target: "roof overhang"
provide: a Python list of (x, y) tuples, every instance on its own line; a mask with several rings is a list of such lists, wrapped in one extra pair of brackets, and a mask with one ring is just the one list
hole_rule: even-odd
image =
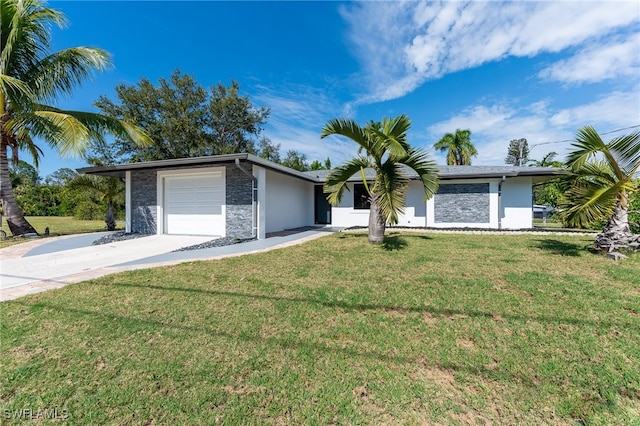
[(127, 171), (168, 169), (183, 168), (191, 166), (217, 165), (234, 163), (237, 161), (245, 161), (265, 168), (276, 172), (296, 177), (310, 182), (319, 183), (315, 177), (281, 165), (268, 160), (263, 159), (252, 154), (243, 153), (241, 154), (233, 154), (161, 160), (107, 166), (89, 167), (77, 169), (78, 173), (99, 175), (101, 176), (124, 177)]
[[(439, 177), (440, 181), (459, 180), (498, 179), (520, 177), (531, 177), (533, 183), (539, 183), (556, 177), (562, 174), (562, 169), (543, 167), (524, 167), (502, 166), (439, 166)], [(321, 183), (325, 181), (329, 173), (327, 170), (304, 172), (312, 175)], [(418, 180), (419, 177), (412, 169), (406, 168), (406, 172), (410, 180)], [(365, 169), (365, 178), (372, 181), (375, 177), (375, 173), (373, 169)], [(347, 180), (350, 182), (362, 182), (362, 175), (357, 173)]]
[[(330, 171), (325, 170), (301, 172), (248, 153), (234, 154), (150, 161), (109, 166), (89, 167), (77, 169), (79, 173), (105, 176), (124, 177), (127, 171), (170, 169), (234, 163), (238, 161), (248, 162), (273, 171), (318, 184), (324, 184)], [(441, 181), (456, 180), (495, 179), (519, 177), (531, 177), (534, 184), (538, 184), (556, 177), (563, 173), (562, 169), (543, 167), (486, 166), (439, 166), (439, 177)], [(420, 179), (412, 169), (407, 168), (407, 174), (410, 180)], [(365, 169), (365, 178), (374, 180), (375, 174), (372, 169)], [(362, 181), (361, 174), (357, 173), (348, 180), (353, 183)]]

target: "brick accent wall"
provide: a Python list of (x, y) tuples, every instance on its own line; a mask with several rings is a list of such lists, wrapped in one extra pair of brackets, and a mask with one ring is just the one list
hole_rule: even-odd
[(133, 232), (148, 234), (155, 234), (157, 230), (157, 173), (155, 170), (144, 170), (140, 171), (132, 171), (131, 174), (131, 228)]
[(489, 183), (478, 183), (476, 184), (440, 184), (439, 189), (434, 199), (434, 219), (435, 223), (490, 223), (490, 204)]
[[(226, 165), (226, 234), (228, 237), (245, 238), (250, 238), (252, 235), (252, 223), (253, 219), (252, 204), (252, 179), (234, 165)], [(251, 165), (241, 161), (242, 166), (249, 171), (251, 171)]]

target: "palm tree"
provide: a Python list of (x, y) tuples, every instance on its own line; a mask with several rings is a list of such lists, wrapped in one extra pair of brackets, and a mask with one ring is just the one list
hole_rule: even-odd
[(630, 248), (636, 251), (640, 246), (640, 235), (634, 235), (630, 230), (628, 218), (630, 197), (640, 191), (640, 183), (633, 178), (640, 168), (640, 132), (615, 138), (606, 144), (593, 127), (587, 126), (578, 131), (573, 151), (569, 153), (566, 163), (569, 173), (565, 182), (567, 189), (560, 207), (564, 218), (570, 226), (584, 226), (594, 222), (606, 220), (606, 224), (603, 230), (596, 238), (594, 244), (596, 249), (604, 251), (614, 251), (619, 248)]
[[(350, 177), (360, 172), (366, 189), (369, 194), (370, 207), (369, 222), (369, 243), (383, 243), (386, 223), (397, 224), (399, 215), (403, 213), (406, 205), (406, 191), (409, 180), (405, 170), (405, 166), (416, 171), (422, 183), (426, 200), (434, 195), (438, 187), (438, 169), (435, 163), (429, 159), (426, 152), (412, 148), (407, 141), (407, 132), (411, 124), (410, 120), (405, 114), (392, 119), (384, 118), (382, 123), (371, 121), (363, 128), (352, 120), (342, 119), (332, 119), (322, 128), (321, 138), (336, 134), (347, 137), (359, 145), (359, 155), (331, 172), (325, 184), (325, 192), (329, 192), (328, 201), (333, 205), (339, 204)], [(368, 168), (376, 172), (373, 182), (367, 182), (364, 171)]]
[(446, 133), (433, 147), (437, 150), (442, 152), (447, 151), (447, 165), (471, 165), (471, 157), (477, 156), (478, 152), (471, 142), (471, 131), (467, 129), (465, 130), (456, 129), (455, 133)]
[(114, 231), (116, 226), (115, 213), (115, 203), (118, 198), (121, 198), (125, 188), (123, 183), (120, 179), (113, 177), (106, 177), (83, 175), (77, 177), (69, 182), (69, 187), (73, 189), (87, 189), (101, 196), (101, 200), (106, 200), (108, 204), (105, 220), (108, 231)]
[(563, 167), (564, 164), (560, 161), (555, 160), (558, 154), (557, 152), (553, 151), (543, 156), (542, 160), (528, 160), (527, 162), (530, 167), (551, 167), (558, 168)]
[(12, 233), (18, 235), (37, 232), (26, 220), (16, 202), (9, 178), (8, 153), (10, 148), (13, 161), (18, 161), (18, 150), (24, 150), (32, 154), (36, 168), (42, 151), (35, 143), (36, 138), (43, 139), (64, 156), (83, 156), (92, 141), (104, 141), (103, 134), (108, 132), (118, 137), (124, 137), (139, 145), (149, 145), (150, 139), (144, 131), (123, 121), (92, 113), (62, 110), (49, 105), (60, 94), (71, 94), (72, 90), (95, 71), (101, 71), (110, 64), (108, 53), (100, 49), (83, 47), (72, 48), (50, 53), (50, 24), (62, 27), (66, 19), (59, 11), (44, 7), (42, 0), (0, 0), (1, 51), (0, 56), (0, 190), (3, 212)]

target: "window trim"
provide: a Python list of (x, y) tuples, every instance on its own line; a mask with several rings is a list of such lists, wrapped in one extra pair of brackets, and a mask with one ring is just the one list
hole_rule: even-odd
[[(354, 210), (370, 210), (370, 204), (369, 195), (366, 190), (364, 184), (360, 183), (355, 183), (353, 189), (353, 206)], [(362, 198), (366, 197), (366, 201)]]

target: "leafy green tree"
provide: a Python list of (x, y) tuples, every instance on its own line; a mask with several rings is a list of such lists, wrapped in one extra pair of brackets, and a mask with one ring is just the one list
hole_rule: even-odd
[(219, 84), (207, 90), (198, 84), (193, 77), (175, 70), (168, 79), (161, 78), (156, 87), (144, 77), (134, 86), (122, 84), (116, 87), (117, 103), (102, 95), (95, 104), (105, 115), (135, 123), (147, 131), (155, 143), (148, 147), (138, 149), (126, 139), (119, 138), (112, 144), (95, 144), (92, 155), (105, 164), (110, 164), (214, 155), (256, 151), (254, 139), (259, 136), (270, 112), (268, 108), (253, 106), (247, 96), (240, 96), (239, 84), (233, 80), (229, 87)]
[(447, 151), (447, 165), (471, 165), (471, 158), (477, 156), (478, 154), (477, 150), (471, 142), (471, 131), (456, 129), (455, 133), (447, 133), (434, 145), (434, 149), (442, 152)]
[(515, 140), (511, 140), (508, 148), (508, 152), (505, 161), (506, 164), (511, 164), (515, 166), (521, 166), (527, 163), (529, 155), (528, 141), (524, 138)]
[(311, 164), (310, 166), (310, 170), (330, 170), (331, 168), (331, 162), (329, 157), (328, 156), (324, 163), (323, 163), (318, 160), (314, 160)]
[(639, 180), (633, 178), (640, 167), (640, 132), (617, 137), (605, 143), (593, 127), (587, 126), (578, 130), (575, 142), (566, 162), (568, 173), (564, 182), (566, 190), (563, 201), (560, 206), (564, 220), (571, 226), (587, 226), (593, 222), (607, 220), (603, 230), (596, 238), (593, 246), (598, 250), (613, 251), (619, 248), (630, 248), (636, 250), (640, 247), (640, 236), (631, 232), (628, 220), (630, 201), (640, 190)]
[(117, 200), (122, 200), (125, 188), (124, 184), (120, 179), (113, 177), (105, 177), (89, 175), (82, 175), (69, 182), (68, 187), (75, 189), (86, 189), (99, 195), (101, 200), (107, 201), (107, 209), (105, 217), (105, 221), (108, 231), (113, 231), (116, 227), (115, 207)]
[(62, 110), (49, 104), (60, 94), (70, 95), (72, 90), (95, 71), (100, 71), (110, 64), (108, 53), (102, 49), (82, 47), (70, 48), (55, 52), (50, 52), (50, 26), (55, 25), (62, 26), (66, 20), (59, 11), (44, 7), (42, 0), (0, 0), (0, 104), (0, 191), (4, 216), (11, 232), (16, 235), (36, 232), (26, 219), (18, 205), (10, 183), (8, 150), (10, 150), (14, 161), (18, 161), (18, 151), (23, 150), (32, 155), (36, 168), (42, 151), (34, 142), (39, 137), (63, 155), (83, 155), (92, 140), (104, 141), (102, 134), (107, 132), (142, 145), (150, 143), (149, 138), (143, 131), (123, 121), (92, 113)]
[[(328, 200), (332, 205), (339, 205), (348, 181), (355, 173), (360, 173), (370, 198), (369, 233), (369, 243), (383, 243), (387, 223), (393, 225), (398, 223), (399, 215), (403, 213), (406, 206), (406, 191), (409, 180), (404, 167), (412, 168), (418, 175), (424, 188), (425, 200), (432, 197), (438, 189), (438, 168), (434, 161), (430, 160), (426, 152), (411, 147), (407, 140), (407, 132), (411, 125), (410, 119), (404, 114), (393, 119), (384, 118), (382, 122), (369, 121), (365, 127), (360, 126), (352, 120), (342, 119), (331, 120), (322, 128), (321, 139), (334, 134), (346, 137), (358, 144), (360, 154), (343, 165), (336, 168), (330, 173), (325, 184), (325, 192), (329, 193)], [(365, 180), (365, 169), (373, 169), (376, 175), (372, 183)]]
[(14, 189), (14, 193), (19, 206), (24, 214), (28, 216), (56, 216), (60, 215), (59, 204), (60, 206), (60, 193), (63, 188), (52, 186), (27, 183), (18, 186)]
[(75, 170), (68, 168), (61, 168), (48, 175), (45, 179), (45, 184), (55, 186), (63, 186), (80, 175)]
[(306, 155), (298, 152), (294, 150), (289, 150), (285, 158), (280, 163), (285, 166), (299, 171), (309, 171), (310, 167), (307, 161)]
[[(560, 180), (557, 178), (545, 182), (539, 185), (534, 186), (533, 190), (534, 196), (534, 204), (550, 205), (556, 208), (562, 197), (562, 190), (560, 184)], [(554, 160), (558, 154), (555, 152), (546, 153), (541, 160), (528, 160), (527, 162), (530, 167), (548, 167), (561, 168), (565, 165), (560, 161)]]
[(36, 185), (40, 182), (40, 177), (37, 169), (30, 164), (20, 159), (19, 161), (9, 165), (9, 173), (12, 186), (15, 187), (21, 184), (27, 184)]
[(267, 160), (279, 163), (281, 162), (280, 153), (280, 144), (273, 144), (269, 139), (265, 137), (266, 138), (262, 138), (259, 144), (259, 149), (257, 153), (258, 156)]

